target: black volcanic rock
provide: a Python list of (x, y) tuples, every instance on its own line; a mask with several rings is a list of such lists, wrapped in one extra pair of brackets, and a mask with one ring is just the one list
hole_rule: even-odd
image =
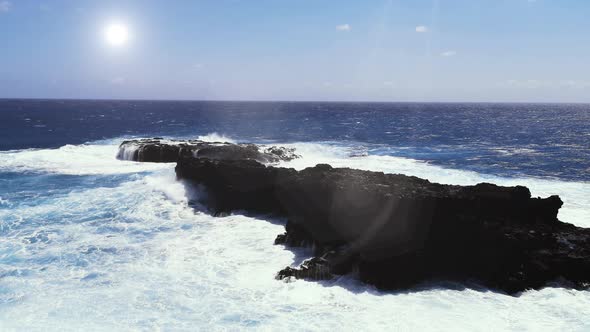
[(533, 198), (526, 187), (502, 187), (485, 183), (472, 186), (457, 186), (436, 184), (416, 177), (319, 165), (301, 171), (265, 166), (253, 160), (213, 160), (186, 156), (179, 159), (176, 168), (177, 178), (205, 186), (207, 190), (208, 206), (216, 213), (225, 213), (237, 210), (271, 214), (288, 218), (286, 233), (277, 237), (276, 243), (294, 246), (314, 246), (316, 256), (298, 268), (286, 268), (278, 273), (277, 278), (288, 277), (322, 279), (353, 272), (363, 281), (384, 289), (406, 288), (427, 280), (442, 279), (466, 282), (472, 281), (512, 294), (531, 288), (541, 288), (554, 281), (567, 280), (572, 288), (586, 288), (590, 280), (590, 230), (560, 222), (556, 216), (563, 203), (559, 197)]
[(116, 159), (144, 162), (175, 162), (182, 156), (190, 156), (199, 158), (203, 158), (225, 160), (254, 160), (263, 163), (276, 163), (280, 161), (288, 161), (299, 157), (292, 148), (278, 147), (274, 146), (264, 149), (252, 144), (238, 144), (223, 142), (207, 142), (199, 140), (165, 140), (161, 138), (146, 139), (128, 140), (121, 143)]

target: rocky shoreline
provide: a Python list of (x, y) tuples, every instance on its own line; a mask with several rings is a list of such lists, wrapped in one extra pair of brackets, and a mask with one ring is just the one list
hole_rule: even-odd
[[(316, 255), (297, 268), (288, 267), (278, 272), (277, 278), (299, 278), (320, 280), (351, 273), (362, 281), (382, 289), (407, 289), (425, 281), (444, 280), (478, 284), (510, 294), (516, 294), (527, 289), (538, 289), (556, 282), (559, 286), (584, 289), (590, 285), (590, 230), (559, 221), (556, 216), (563, 203), (559, 197), (533, 198), (526, 187), (503, 187), (484, 183), (473, 186), (457, 186), (436, 184), (416, 177), (319, 165), (299, 171), (287, 168), (274, 167), (269, 164), (298, 157), (293, 150), (276, 147), (265, 149), (249, 144), (210, 143), (197, 141), (169, 143), (156, 139), (123, 142), (118, 158), (125, 156), (137, 161), (176, 162), (176, 176), (187, 184), (203, 186), (207, 192), (205, 204), (214, 214), (242, 211), (267, 214), (287, 218), (286, 232), (276, 238), (275, 243), (290, 247), (312, 246)], [(141, 152), (129, 154), (130, 146)]]
[(224, 142), (207, 142), (199, 140), (168, 140), (161, 138), (153, 138), (149, 139), (144, 139), (130, 140), (122, 142), (117, 155), (117, 159), (141, 162), (151, 162), (164, 163), (177, 162), (180, 157), (187, 157), (204, 158), (220, 160), (253, 160), (267, 164), (277, 163), (281, 161), (289, 161), (299, 157), (293, 149), (273, 146), (263, 149), (253, 144), (236, 144)]

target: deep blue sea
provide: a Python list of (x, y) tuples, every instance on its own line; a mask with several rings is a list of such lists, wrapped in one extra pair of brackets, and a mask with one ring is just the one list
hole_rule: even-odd
[(374, 154), (391, 155), (425, 160), (438, 165), (506, 176), (525, 176), (552, 177), (570, 180), (590, 181), (590, 104), (548, 104), (394, 103), (241, 102), (98, 101), (52, 100), (0, 100), (0, 150), (32, 148), (55, 148), (69, 144), (77, 144), (121, 137), (149, 136), (190, 137), (216, 132), (245, 141), (310, 142), (331, 142), (358, 145), (370, 150)]
[(280, 144), (296, 148), (302, 158), (281, 165), (298, 169), (324, 162), (337, 166), (420, 176), (439, 183), (470, 184), (481, 182), (528, 186), (536, 197), (559, 194), (565, 203), (558, 216), (561, 220), (590, 228), (590, 104), (390, 103), (253, 102), (30, 100), (0, 100), (0, 330), (54, 331), (205, 330), (438, 330), (590, 330), (590, 292), (551, 288), (527, 292), (518, 297), (448, 285), (428, 285), (409, 292), (382, 293), (347, 276), (324, 283), (298, 281), (287, 283), (274, 280), (275, 273), (286, 265), (296, 265), (311, 254), (305, 250), (293, 251), (272, 244), (276, 235), (283, 232), (282, 221), (238, 215), (215, 218), (189, 207), (184, 186), (175, 181), (174, 164), (147, 164), (115, 160), (118, 144), (129, 137), (199, 138), (205, 140)]

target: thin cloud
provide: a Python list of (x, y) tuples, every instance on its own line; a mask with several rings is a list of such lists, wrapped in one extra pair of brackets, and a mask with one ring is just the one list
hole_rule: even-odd
[(448, 51), (442, 52), (440, 55), (444, 57), (451, 57), (456, 55), (458, 53), (455, 51), (450, 50)]
[(341, 24), (343, 25), (338, 25), (336, 26), (336, 30), (341, 31), (349, 31), (351, 30), (351, 26), (348, 24)]
[(7, 12), (11, 9), (12, 5), (13, 4), (9, 1), (0, 1), (0, 12)]
[(426, 26), (420, 25), (415, 28), (415, 31), (419, 33), (423, 33), (428, 32), (428, 28)]

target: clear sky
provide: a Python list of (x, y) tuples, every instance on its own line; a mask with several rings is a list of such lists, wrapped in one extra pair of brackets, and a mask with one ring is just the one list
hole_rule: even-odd
[[(395, 101), (489, 101), (590, 102), (590, 0), (252, 0), (164, 1), (0, 0), (0, 97), (67, 98), (295, 100)], [(115, 23), (123, 26), (129, 34), (128, 40), (116, 44), (105, 39), (105, 29)]]

